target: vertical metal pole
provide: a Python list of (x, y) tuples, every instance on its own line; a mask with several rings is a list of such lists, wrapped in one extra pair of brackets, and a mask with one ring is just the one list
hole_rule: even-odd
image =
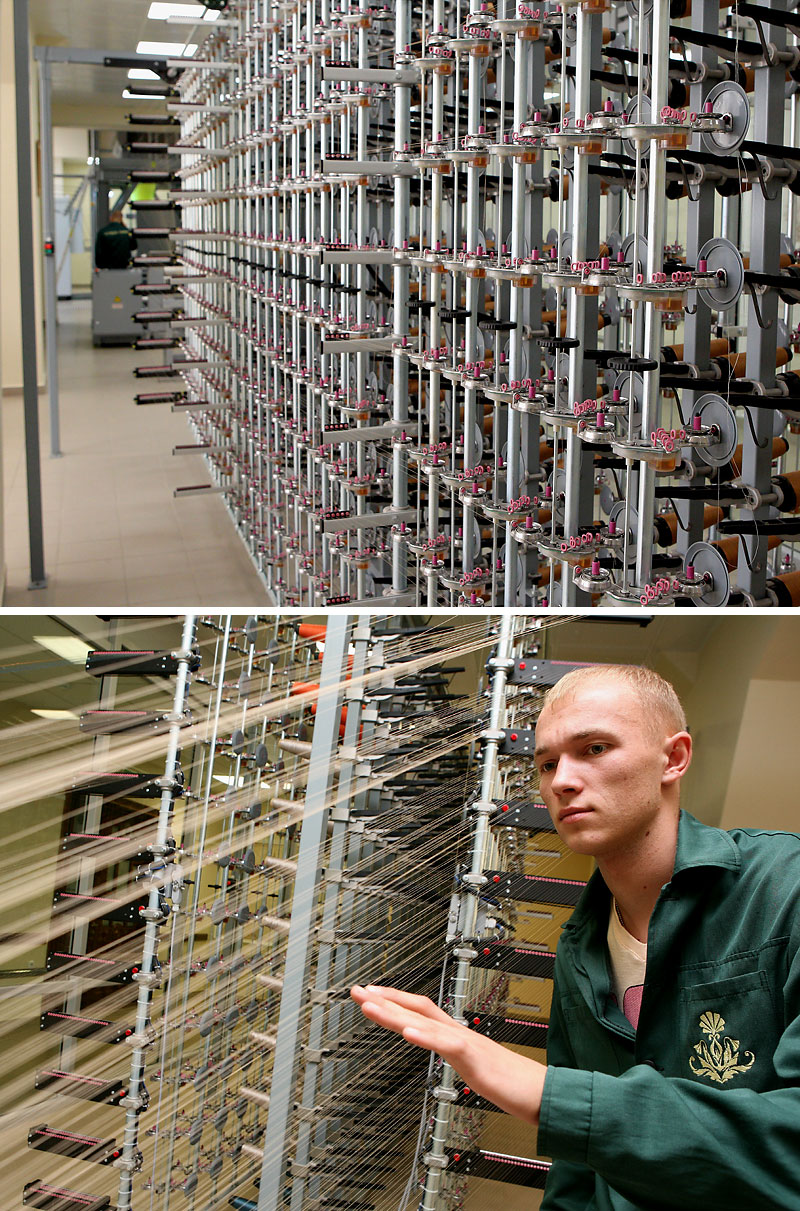
[[(408, 249), (410, 229), (410, 179), (398, 174), (394, 180), (394, 245), (397, 250)], [(408, 304), (409, 300), (410, 269), (406, 264), (393, 267), (394, 334), (398, 340), (407, 333), (409, 322)], [(396, 152), (402, 152), (410, 144), (410, 84), (395, 85), (395, 120), (394, 147)], [(396, 353), (393, 358), (393, 419), (400, 424), (408, 420), (408, 358)], [(392, 450), (393, 506), (400, 510), (408, 505), (408, 486), (409, 464), (404, 447), (396, 442)], [(407, 586), (407, 550), (400, 531), (392, 535), (392, 590), (401, 593)], [(402, 61), (410, 40), (410, 6), (407, 0), (399, 0), (396, 13), (395, 62)], [(430, 504), (432, 508), (434, 492), (432, 487)]]
[[(649, 167), (646, 281), (651, 282), (655, 273), (663, 270), (666, 203), (666, 150), (660, 147), (658, 138), (650, 141)], [(651, 57), (651, 115), (659, 115), (668, 98), (669, 36), (669, 0), (654, 0), (651, 17), (650, 53)], [(639, 472), (638, 514), (639, 518), (636, 560), (636, 584), (642, 588), (650, 579), (652, 571), (653, 547), (650, 522), (655, 510), (655, 469), (644, 461)], [(643, 373), (644, 384), (641, 431), (646, 438), (657, 425), (659, 416), (659, 369)], [(653, 302), (645, 302), (644, 356), (659, 363), (662, 331), (661, 312)], [(645, 36), (645, 4), (643, 0), (640, 6), (640, 37)]]
[(31, 161), (29, 41), (28, 0), (14, 0), (14, 53), (15, 71), (20, 289), (26, 465), (29, 535), (30, 580), (28, 588), (45, 588), (47, 583), (44, 560), (39, 430), (36, 342), (35, 268), (33, 245), (33, 195)]
[[(748, 299), (746, 376), (771, 387), (775, 384), (779, 293), (771, 289), (762, 297), (761, 312), (766, 328), (760, 326), (752, 299)], [(781, 142), (784, 136), (785, 65), (780, 58), (772, 66), (765, 63), (755, 68), (753, 139), (757, 142)], [(776, 190), (774, 198), (766, 199), (760, 189), (754, 189), (752, 196), (750, 252), (750, 269), (756, 272), (775, 274), (779, 272), (782, 190)], [(765, 410), (755, 408), (751, 414), (754, 439), (745, 431), (742, 458), (742, 479), (763, 493), (769, 492), (772, 455), (773, 416)], [(739, 545), (738, 586), (759, 600), (765, 596), (767, 572), (767, 540), (765, 536), (750, 538), (743, 535)], [(767, 41), (781, 52), (787, 43), (785, 27), (765, 23)], [(769, 515), (769, 506), (761, 506), (754, 511), (743, 510), (743, 517), (762, 521)], [(785, 10), (785, 5), (780, 0), (770, 6), (777, 11)]]
[[(342, 748), (349, 754), (342, 764), (335, 799), (331, 812), (332, 834), (327, 865), (329, 880), (325, 888), (320, 919), (320, 938), (314, 984), (316, 996), (321, 997), (329, 985), (334, 964), (345, 944), (332, 942), (341, 900), (341, 889), (333, 877), (344, 868), (351, 825), (349, 807), (362, 714), (363, 683), (370, 643), (369, 619), (363, 615), (353, 636), (355, 651), (351, 687), (346, 699), (348, 711)], [(309, 1163), (312, 1139), (317, 1148), (326, 1143), (329, 1127), (325, 1119), (313, 1121), (313, 1110), (322, 1078), (323, 1052), (327, 1041), (333, 1038), (331, 1018), (338, 1019), (338, 1006), (319, 1000), (311, 1009), (300, 1105), (305, 1113), (299, 1124), (295, 1156), (298, 1168), (293, 1181), (290, 1207), (295, 1211), (302, 1211), (306, 1196), (315, 1192), (308, 1189), (301, 1168)]]
[(328, 617), (317, 712), (314, 728), (292, 906), (291, 921), (285, 960), (285, 974), (277, 1032), (269, 1111), (264, 1142), (264, 1157), (256, 1211), (280, 1211), (286, 1181), (285, 1162), (294, 1097), (298, 1047), (302, 1030), (302, 1009), (307, 1000), (307, 982), (312, 940), (312, 919), (317, 900), (317, 885), (329, 814), (328, 801), (333, 768), (333, 756), (337, 749), (343, 692), (343, 680), (352, 621), (350, 616), (335, 614)]
[[(480, 799), (470, 807), (476, 818), (469, 875), (463, 877), (469, 889), (480, 887), (485, 878), (483, 874), (490, 837), (488, 817), (495, 809), (492, 798), (497, 772), (497, 757), (506, 702), (507, 673), (513, 666), (512, 652), (515, 617), (507, 611), (503, 614), (496, 654), (488, 661), (492, 672), (492, 694), (488, 728), (482, 735), (483, 742)], [(451, 1116), (456, 1074), (449, 1064), (443, 1063), (439, 1084), (434, 1093), (437, 1102), (430, 1148), (423, 1158), (427, 1166), (421, 1211), (437, 1211), (439, 1191), (446, 1162), (446, 1148)], [(457, 1020), (462, 1015), (465, 1005), (473, 952), (470, 944), (465, 943), (463, 952), (458, 944), (456, 950), (456, 967), (452, 984), (452, 1014)], [(479, 905), (478, 894), (463, 895), (459, 932), (463, 938), (474, 939)]]
[(45, 252), (44, 263), (45, 307), (47, 369), (50, 415), (50, 433), (51, 453), (53, 457), (61, 457), (60, 440), (59, 396), (57, 339), (57, 295), (55, 229), (55, 214), (52, 137), (51, 88), (51, 68), (45, 47), (39, 65), (40, 105), (40, 132), (42, 191), (42, 220)]
[[(700, 186), (697, 202), (688, 204), (686, 262), (696, 266), (698, 250), (714, 233), (715, 191), (713, 183), (705, 182)], [(712, 315), (710, 308), (699, 306), (684, 319), (684, 361), (704, 367), (709, 362)], [(675, 501), (677, 515), (680, 521), (677, 537), (678, 551), (685, 552), (691, 544), (703, 538), (704, 503), (699, 500)], [(716, 35), (719, 24), (719, 6), (717, 0), (693, 0), (693, 23), (698, 30)], [(708, 86), (707, 82), (701, 81), (691, 87), (691, 108), (701, 113)], [(698, 47), (696, 51), (704, 65), (711, 68), (715, 65), (717, 57), (714, 49)], [(700, 393), (687, 390), (683, 392), (684, 414), (688, 419)], [(694, 465), (700, 465), (700, 460), (694, 451), (684, 451), (684, 458), (689, 454)], [(697, 135), (693, 141), (694, 150), (699, 150), (702, 145)]]
[[(567, 336), (579, 340), (580, 344), (569, 350), (569, 399), (573, 402), (596, 396), (596, 363), (584, 359), (583, 349), (594, 343), (597, 330), (597, 298), (572, 290), (568, 295)], [(596, 177), (589, 178), (589, 157), (576, 148), (573, 159), (573, 176), (570, 199), (572, 204), (571, 227), (573, 260), (587, 260), (590, 248), (594, 252), (599, 246), (599, 186)], [(566, 538), (578, 534), (580, 526), (591, 522), (593, 506), (593, 449), (585, 447), (574, 430), (568, 428), (564, 460), (566, 478), (564, 534)], [(577, 12), (575, 83), (574, 103), (576, 118), (595, 108), (593, 103), (598, 90), (591, 83), (591, 69), (599, 58), (600, 17), (581, 8)], [(574, 604), (580, 599), (588, 601), (587, 595), (579, 593), (572, 579), (570, 564), (563, 563), (561, 577), (561, 604)], [(557, 315), (556, 332), (560, 332), (560, 316)]]
[(194, 643), (196, 619), (195, 614), (186, 614), (184, 621), (166, 755), (163, 785), (155, 840), (150, 847), (154, 856), (154, 867), (161, 865), (161, 870), (154, 869), (150, 889), (145, 928), (142, 963), (137, 978), (139, 986), (134, 1033), (130, 1040), (132, 1045), (131, 1072), (127, 1096), (120, 1104), (127, 1108), (121, 1157), (114, 1164), (120, 1171), (117, 1211), (128, 1211), (132, 1206), (133, 1175), (138, 1170), (137, 1149), (141, 1104), (139, 1093), (144, 1073), (146, 1048), (150, 1041), (150, 1009), (153, 987), (157, 985), (157, 947), (162, 921), (159, 902), (162, 888), (170, 882), (168, 852), (170, 818), (173, 808), (173, 782), (177, 768), (181, 723), (189, 680), (189, 663)]

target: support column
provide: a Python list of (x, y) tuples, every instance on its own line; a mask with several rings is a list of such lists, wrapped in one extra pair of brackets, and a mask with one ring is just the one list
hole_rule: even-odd
[(284, 1205), (285, 1163), (294, 1098), (297, 1057), (302, 1026), (302, 1008), (307, 1000), (308, 969), (312, 947), (312, 921), (317, 899), (317, 885), (329, 815), (329, 793), (338, 738), (346, 663), (352, 620), (348, 616), (337, 614), (328, 617), (318, 703), (309, 762), (309, 771), (285, 963), (285, 976), (277, 1031), (268, 1120), (264, 1140), (264, 1155), (257, 1211), (277, 1211)]
[(30, 589), (43, 588), (47, 583), (44, 560), (42, 502), (40, 463), (36, 340), (35, 273), (31, 160), (29, 38), (28, 0), (14, 0), (14, 52), (16, 95), (16, 131), (17, 135), (20, 283), (20, 300), (22, 324), (22, 350), (27, 491), (29, 531)]

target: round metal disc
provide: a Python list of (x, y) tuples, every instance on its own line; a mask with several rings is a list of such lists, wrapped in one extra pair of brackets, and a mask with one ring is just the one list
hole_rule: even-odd
[(686, 553), (684, 566), (693, 565), (698, 578), (707, 574), (712, 577), (712, 585), (701, 598), (693, 599), (697, 606), (724, 606), (730, 597), (730, 578), (726, 562), (722, 554), (707, 542), (698, 542), (691, 545)]
[[(631, 505), (629, 511), (629, 518), (628, 565), (633, 566), (636, 561), (636, 547), (638, 531), (638, 513), (636, 507)], [(620, 500), (613, 505), (609, 513), (608, 520), (615, 523), (619, 535), (624, 537), (623, 533), (625, 518), (625, 500)], [(624, 556), (624, 547), (617, 552), (621, 561)]]
[(703, 426), (716, 425), (720, 431), (720, 440), (709, 447), (695, 447), (698, 457), (709, 466), (720, 467), (729, 461), (736, 448), (738, 436), (735, 413), (719, 394), (709, 393), (702, 396), (695, 405), (695, 414), (700, 416)]
[[(634, 273), (645, 273), (647, 264), (647, 254), (648, 244), (646, 236), (639, 232), (637, 243), (636, 258), (636, 264), (634, 267)], [(633, 233), (624, 238), (621, 248), (625, 262), (629, 261), (633, 262), (634, 256), (633, 246), (634, 240)]]
[(727, 154), (739, 147), (744, 140), (749, 126), (750, 110), (747, 95), (740, 85), (732, 81), (723, 81), (714, 86), (706, 96), (706, 101), (711, 103), (715, 112), (730, 115), (732, 122), (728, 129), (712, 132), (706, 132), (701, 135), (701, 141), (705, 149), (713, 153)]
[(721, 269), (725, 271), (727, 280), (723, 285), (698, 289), (699, 296), (710, 308), (721, 311), (727, 310), (739, 300), (744, 284), (744, 268), (741, 254), (731, 242), (721, 237), (715, 237), (705, 243), (698, 252), (698, 260), (705, 259), (710, 273), (714, 273)]
[[(652, 111), (649, 97), (643, 94), (641, 108), (637, 107), (637, 97), (633, 96), (626, 106), (624, 111), (627, 115), (629, 124), (650, 124)], [(628, 152), (635, 155), (636, 150), (633, 141), (623, 137), (622, 142)]]
[(615, 259), (619, 251), (621, 244), (621, 236), (619, 232), (615, 230), (607, 234), (605, 242), (608, 246), (610, 256)]
[(634, 372), (631, 376), (630, 372), (621, 372), (615, 377), (614, 387), (618, 388), (624, 397), (632, 396), (634, 404), (634, 415), (641, 414), (644, 394), (643, 376), (638, 372)]
[(777, 437), (782, 436), (788, 422), (788, 419), (785, 413), (776, 410), (773, 419), (773, 437)]
[(212, 1010), (208, 1010), (201, 1018), (197, 1025), (198, 1033), (203, 1037), (208, 1036), (213, 1028), (214, 1022), (214, 1014)]
[(248, 643), (255, 646), (258, 634), (258, 620), (255, 616), (251, 616), (246, 619), (244, 629), (244, 633)]
[(241, 755), (245, 745), (245, 737), (243, 731), (240, 729), (235, 729), (232, 734), (231, 741), (231, 746), (234, 752)]

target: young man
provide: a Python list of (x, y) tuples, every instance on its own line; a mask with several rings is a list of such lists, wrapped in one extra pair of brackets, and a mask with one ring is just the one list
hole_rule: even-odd
[(800, 1209), (800, 836), (754, 829), (725, 832), (702, 825), (679, 807), (680, 782), (690, 764), (692, 743), (674, 689), (654, 673), (632, 666), (596, 666), (570, 672), (548, 695), (536, 726), (536, 758), (542, 796), (560, 836), (573, 851), (594, 856), (598, 865), (559, 942), (546, 1066), (522, 1057), (457, 1023), (427, 999), (376, 986), (351, 990), (366, 1017), (443, 1056), (473, 1090), (538, 1128), (538, 1152), (554, 1158), (542, 1207), (550, 1211), (674, 1211), (766, 1211)]
[(97, 232), (95, 244), (95, 267), (99, 269), (124, 269), (129, 267), (132, 255), (138, 246), (135, 234), (124, 224), (124, 215), (122, 209), (116, 209), (111, 213), (109, 222)]

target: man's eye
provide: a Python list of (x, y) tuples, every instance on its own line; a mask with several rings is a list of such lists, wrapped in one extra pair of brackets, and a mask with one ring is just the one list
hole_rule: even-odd
[(554, 761), (545, 761), (540, 764), (539, 769), (540, 774), (548, 773), (552, 771), (555, 765)]
[(597, 755), (601, 754), (607, 750), (607, 746), (602, 743), (598, 742), (589, 746), (589, 752), (593, 755)]

